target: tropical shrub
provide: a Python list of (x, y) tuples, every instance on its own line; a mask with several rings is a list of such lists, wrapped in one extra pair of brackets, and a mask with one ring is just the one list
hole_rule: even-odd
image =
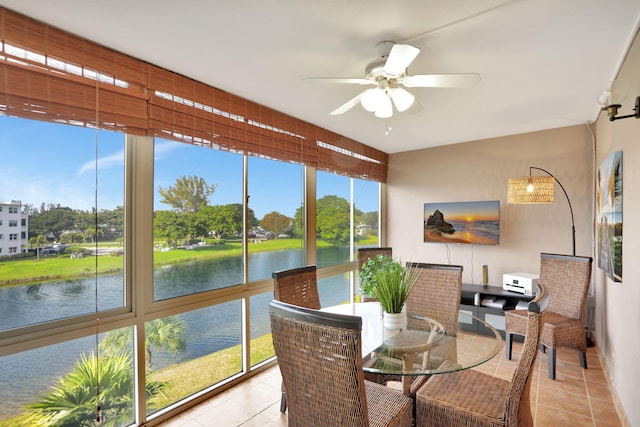
[[(134, 378), (131, 352), (122, 352), (97, 358), (93, 352), (87, 355), (83, 354), (74, 366), (73, 370), (64, 376), (58, 378), (39, 402), (25, 405), (29, 425), (36, 426), (79, 427), (100, 425), (112, 427), (130, 425), (134, 420)], [(147, 394), (154, 395), (161, 392), (162, 383), (147, 384)]]

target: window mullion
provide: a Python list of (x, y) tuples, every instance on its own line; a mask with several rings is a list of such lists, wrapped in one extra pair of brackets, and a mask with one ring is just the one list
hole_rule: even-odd
[(145, 315), (153, 300), (153, 222), (149, 220), (153, 215), (153, 167), (154, 149), (153, 138), (128, 135), (126, 141), (126, 185), (125, 203), (126, 215), (125, 228), (126, 256), (125, 277), (128, 290), (127, 294), (132, 296), (130, 304), (135, 315), (134, 343), (135, 383), (135, 416), (136, 424), (140, 424), (146, 419), (145, 356)]

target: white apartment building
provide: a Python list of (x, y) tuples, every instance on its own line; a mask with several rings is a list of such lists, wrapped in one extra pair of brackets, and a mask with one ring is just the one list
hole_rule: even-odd
[(20, 201), (13, 200), (9, 202), (0, 202), (0, 257), (15, 255), (27, 251), (28, 247), (28, 220), (27, 205), (23, 206)]

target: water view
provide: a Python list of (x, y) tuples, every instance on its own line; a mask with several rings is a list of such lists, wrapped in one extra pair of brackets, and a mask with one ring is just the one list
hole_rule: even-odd
[[(97, 283), (100, 310), (123, 307), (124, 299), (121, 274), (61, 280), (0, 289), (0, 331), (68, 316), (92, 313), (95, 309), (95, 288)], [(4, 402), (0, 413), (3, 417), (20, 413), (23, 404), (37, 400), (38, 394), (45, 390), (58, 377), (70, 372), (76, 360), (68, 356), (89, 352), (96, 347), (96, 337), (88, 337), (1, 358), (4, 366), (11, 366), (13, 370), (4, 370), (0, 378), (0, 402)], [(151, 356), (151, 363), (155, 371), (176, 363), (180, 363), (240, 344), (241, 340), (241, 304), (237, 301), (231, 301), (209, 309), (192, 311), (178, 316), (184, 323), (186, 350), (176, 355), (165, 351), (154, 351)], [(154, 275), (156, 299), (163, 299), (215, 289), (211, 283), (230, 284), (242, 267), (240, 258), (223, 258), (185, 263), (157, 268)], [(251, 280), (270, 277), (275, 265), (282, 269), (299, 266), (303, 250), (280, 250), (250, 254)], [(268, 304), (274, 294), (268, 292), (251, 298), (251, 334), (253, 338), (269, 333)], [(342, 275), (320, 281), (319, 288), (322, 306), (333, 305), (349, 299), (348, 279)], [(318, 258), (332, 264), (348, 255), (348, 247), (321, 248)]]

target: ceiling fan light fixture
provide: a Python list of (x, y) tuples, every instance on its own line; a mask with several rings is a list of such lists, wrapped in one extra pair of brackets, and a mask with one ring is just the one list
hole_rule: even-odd
[(402, 88), (396, 88), (391, 91), (391, 98), (396, 108), (399, 112), (403, 112), (407, 110), (414, 103), (415, 99), (414, 95)]
[(375, 116), (381, 118), (388, 118), (392, 117), (393, 113), (393, 108), (392, 103), (390, 97), (385, 95), (382, 101), (379, 105), (375, 112)]
[[(420, 105), (415, 96), (403, 88), (424, 87), (468, 87), (480, 81), (480, 75), (475, 73), (429, 74), (424, 75), (408, 73), (408, 68), (420, 52), (418, 48), (405, 44), (399, 44), (392, 41), (382, 41), (375, 46), (379, 56), (366, 65), (364, 78), (340, 78), (318, 77), (305, 78), (324, 82), (366, 85), (375, 85), (375, 87), (364, 90), (334, 110), (329, 113), (333, 115), (339, 115), (344, 113), (360, 103), (365, 110), (374, 113), (376, 117), (388, 119), (392, 117), (394, 108), (399, 112), (403, 112), (415, 105)], [(640, 114), (640, 106), (637, 113)]]
[(361, 98), (361, 104), (365, 110), (371, 112), (375, 112), (384, 101), (385, 96), (384, 92), (376, 88), (368, 88), (363, 94)]

